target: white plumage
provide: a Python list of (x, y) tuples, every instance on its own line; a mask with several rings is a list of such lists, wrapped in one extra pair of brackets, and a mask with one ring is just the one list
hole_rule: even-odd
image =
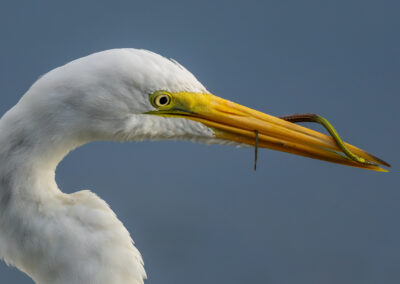
[(199, 122), (146, 115), (142, 113), (155, 109), (148, 100), (148, 94), (156, 90), (207, 92), (191, 73), (175, 62), (148, 51), (131, 49), (120, 49), (102, 52), (79, 59), (45, 74), (27, 92), (16, 106), (6, 113), (0, 121), (0, 256), (9, 264), (15, 266), (27, 274), (38, 284), (109, 283), (142, 283), (146, 277), (141, 256), (124, 226), (104, 201), (90, 191), (82, 191), (72, 194), (62, 194), (55, 181), (55, 170), (58, 164), (68, 152), (81, 145), (94, 140), (113, 140), (128, 141), (150, 139), (189, 138), (213, 138), (213, 132)]

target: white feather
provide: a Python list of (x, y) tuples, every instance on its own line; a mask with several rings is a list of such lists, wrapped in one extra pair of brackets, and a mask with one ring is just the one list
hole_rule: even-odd
[(106, 203), (89, 190), (67, 195), (60, 191), (55, 181), (55, 170), (59, 162), (72, 150), (79, 146), (94, 140), (112, 140), (129, 141), (151, 139), (186, 139), (209, 143), (222, 143), (215, 139), (213, 131), (200, 123), (183, 119), (157, 117), (142, 114), (153, 109), (147, 95), (159, 89), (173, 92), (184, 91), (208, 93), (192, 74), (179, 64), (149, 51), (132, 49), (119, 49), (101, 52), (79, 59), (53, 70), (42, 77), (32, 86), (15, 107), (6, 113), (0, 120), (0, 257), (27, 274), (38, 284), (68, 284), (89, 283), (104, 284), (119, 283), (140, 284), (146, 278), (142, 258), (126, 229)]

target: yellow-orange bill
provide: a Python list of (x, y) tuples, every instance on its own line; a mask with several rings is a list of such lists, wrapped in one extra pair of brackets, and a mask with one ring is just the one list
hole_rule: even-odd
[(352, 152), (370, 163), (361, 163), (351, 160), (341, 153), (340, 149), (331, 137), (321, 133), (282, 119), (251, 109), (215, 96), (210, 94), (197, 94), (181, 92), (169, 94), (172, 96), (171, 104), (151, 113), (167, 116), (182, 117), (200, 122), (213, 129), (217, 138), (236, 142), (249, 145), (255, 145), (255, 130), (258, 130), (258, 146), (262, 148), (267, 148), (275, 150), (354, 167), (386, 172), (387, 170), (379, 166), (391, 166), (382, 160), (352, 145), (345, 144)]

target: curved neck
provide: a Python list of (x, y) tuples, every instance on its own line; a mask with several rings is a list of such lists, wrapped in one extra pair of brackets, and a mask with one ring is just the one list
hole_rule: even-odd
[(73, 149), (87, 142), (90, 138), (77, 138), (67, 130), (63, 131), (53, 125), (47, 125), (41, 121), (27, 121), (27, 117), (16, 106), (0, 120), (0, 257), (29, 275), (36, 283), (47, 284), (94, 283), (102, 284), (117, 283), (142, 283), (145, 276), (141, 255), (134, 246), (129, 233), (104, 201), (89, 191), (82, 191), (72, 194), (65, 194), (60, 191), (55, 181), (55, 170), (59, 162)]
[(52, 133), (53, 127), (36, 127), (39, 123), (34, 121), (28, 117), (21, 115), (17, 105), (2, 117), (0, 121), (0, 195), (8, 195), (7, 191), (12, 191), (14, 197), (21, 196), (39, 199), (51, 194), (60, 193), (55, 181), (55, 170), (60, 161), (73, 149), (83, 144), (83, 141), (76, 141), (60, 135), (60, 130), (56, 133)]

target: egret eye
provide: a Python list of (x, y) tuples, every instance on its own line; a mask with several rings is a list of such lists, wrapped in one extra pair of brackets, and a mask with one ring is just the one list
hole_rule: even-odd
[(163, 93), (156, 96), (153, 101), (155, 106), (157, 107), (161, 107), (169, 105), (171, 101), (171, 98), (169, 94)]

